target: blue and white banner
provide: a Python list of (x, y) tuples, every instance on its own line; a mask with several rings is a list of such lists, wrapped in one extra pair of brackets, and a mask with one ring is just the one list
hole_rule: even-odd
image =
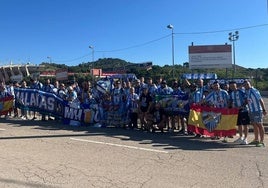
[(69, 103), (69, 102), (62, 99), (56, 95), (52, 93), (45, 92), (34, 89), (29, 89), (15, 88), (15, 103), (17, 107), (22, 109), (39, 112), (40, 114), (44, 114), (49, 115), (60, 118), (61, 119), (73, 120), (81, 122), (85, 122), (86, 114), (88, 114), (89, 108), (86, 112), (85, 109), (83, 109), (79, 108), (77, 104), (73, 103)]
[[(91, 100), (88, 104), (80, 104), (80, 101), (75, 102), (71, 102), (64, 100), (53, 93), (45, 92), (35, 89), (15, 88), (15, 103), (16, 107), (26, 110), (38, 112), (41, 114), (53, 116), (63, 121), (64, 123), (69, 124), (79, 125), (83, 124), (88, 125), (97, 124), (101, 124), (101, 126), (119, 126), (127, 124), (129, 121), (129, 111), (125, 100), (115, 105), (111, 100), (110, 95), (104, 94), (105, 92), (103, 94), (100, 101), (95, 100)], [(189, 108), (188, 95), (185, 94), (181, 95), (156, 95), (157, 102), (159, 102), (164, 109), (167, 115), (187, 115), (189, 112)], [(97, 92), (101, 92), (98, 89)]]
[(156, 101), (159, 102), (162, 107), (167, 115), (171, 116), (176, 115), (186, 115), (189, 113), (190, 109), (189, 101), (188, 99), (188, 95), (186, 94), (182, 94), (180, 95), (156, 95)]
[(193, 74), (189, 73), (188, 74), (184, 74), (180, 77), (183, 79), (217, 79), (217, 75), (214, 73), (191, 73)]

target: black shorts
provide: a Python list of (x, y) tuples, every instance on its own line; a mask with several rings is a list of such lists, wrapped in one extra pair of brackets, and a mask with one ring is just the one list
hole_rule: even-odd
[(140, 108), (141, 112), (145, 113), (146, 112), (148, 111), (148, 107), (143, 107), (141, 106)]
[(237, 124), (238, 125), (249, 125), (250, 123), (250, 118), (248, 112), (249, 111), (239, 111), (238, 115)]

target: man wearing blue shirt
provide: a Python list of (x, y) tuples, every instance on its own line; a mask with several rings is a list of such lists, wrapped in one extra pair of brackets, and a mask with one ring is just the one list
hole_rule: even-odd
[[(246, 103), (246, 98), (245, 91), (237, 88), (237, 85), (235, 81), (231, 81), (229, 84), (230, 90), (230, 107), (233, 108), (238, 108), (239, 110), (237, 121), (238, 130), (239, 134), (240, 137), (236, 140), (233, 142), (238, 143), (243, 145), (247, 145), (248, 143), (247, 139), (248, 133), (248, 126), (250, 123), (250, 121), (248, 113), (248, 107)], [(244, 138), (243, 135), (243, 127), (244, 129)]]
[(208, 104), (217, 108), (227, 108), (228, 106), (229, 97), (227, 91), (221, 89), (218, 81), (215, 81), (213, 84), (213, 91), (206, 96), (205, 100)]
[[(43, 84), (42, 83), (38, 81), (36, 77), (30, 79), (31, 83), (30, 87), (31, 89), (42, 90), (43, 86)], [(36, 116), (36, 112), (34, 109), (33, 114), (34, 117), (32, 119), (32, 120), (36, 120), (37, 119)]]
[[(253, 144), (257, 146), (258, 147), (263, 147), (265, 146), (263, 140), (264, 142), (264, 133), (263, 120), (263, 116), (267, 114), (263, 99), (262, 98), (259, 91), (253, 87), (249, 81), (247, 80), (245, 80), (243, 84), (244, 84), (247, 102), (247, 103), (249, 110), (249, 115), (252, 126), (253, 124), (254, 130), (254, 135), (255, 139), (249, 144)], [(259, 138), (260, 136), (260, 140)]]
[[(213, 91), (206, 96), (205, 101), (208, 104), (213, 107), (220, 108), (228, 108), (229, 96), (226, 90), (221, 89), (218, 81), (215, 81), (213, 84)], [(227, 137), (224, 137), (224, 138), (223, 142), (227, 142)]]
[(168, 95), (172, 94), (173, 90), (172, 88), (168, 86), (166, 81), (164, 79), (161, 83), (161, 87), (157, 89), (156, 93), (160, 95)]

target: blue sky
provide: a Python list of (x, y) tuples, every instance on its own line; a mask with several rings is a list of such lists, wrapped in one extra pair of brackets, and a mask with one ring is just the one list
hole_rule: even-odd
[(0, 0), (0, 65), (7, 64), (11, 61), (15, 64), (29, 62), (36, 64), (43, 62), (49, 62), (48, 55), (54, 63), (73, 65), (77, 65), (84, 62), (92, 61), (92, 51), (89, 46), (94, 46), (94, 59), (105, 58), (118, 58), (135, 63), (150, 61), (159, 66), (172, 65), (171, 42), (171, 30), (166, 27), (169, 23), (174, 26), (175, 64), (181, 64), (188, 61), (188, 47), (192, 42), (196, 45), (209, 45), (229, 43), (228, 38), (228, 32), (239, 31), (239, 38), (236, 42), (236, 64), (249, 68), (268, 68), (268, 15), (267, 0), (165, 0)]

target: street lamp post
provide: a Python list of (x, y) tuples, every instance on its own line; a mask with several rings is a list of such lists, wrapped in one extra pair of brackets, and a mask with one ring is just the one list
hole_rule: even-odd
[(91, 48), (92, 56), (92, 69), (93, 83), (95, 81), (94, 74), (94, 46), (89, 46), (90, 50)]
[(236, 70), (235, 54), (235, 41), (237, 41), (239, 37), (239, 32), (237, 31), (235, 31), (235, 33), (230, 32), (229, 35), (229, 39), (228, 37), (229, 41), (233, 42), (232, 43), (233, 51), (233, 72), (232, 77), (234, 78)]
[(49, 59), (51, 65), (52, 61), (52, 57), (48, 56), (47, 58)]
[(174, 79), (174, 30), (173, 25), (170, 24), (166, 26), (168, 27), (166, 28), (171, 29), (172, 33), (171, 35), (172, 37), (172, 75)]
[(92, 58), (93, 68), (94, 70), (94, 47), (93, 46), (89, 46), (89, 47), (92, 51)]

